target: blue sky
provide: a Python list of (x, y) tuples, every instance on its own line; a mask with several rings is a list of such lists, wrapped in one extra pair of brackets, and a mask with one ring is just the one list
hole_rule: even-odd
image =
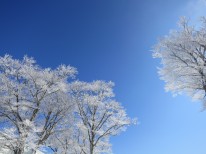
[(10, 54), (15, 58), (21, 58), (26, 54), (35, 58), (41, 67), (55, 67), (61, 64), (69, 64), (77, 68), (79, 73), (76, 79), (87, 81), (100, 80), (113, 81), (116, 85), (115, 87), (116, 99), (122, 103), (131, 117), (138, 117), (139, 121), (139, 125), (129, 127), (127, 131), (118, 136), (112, 138), (113, 150), (114, 154), (206, 154), (206, 134), (206, 112), (201, 112), (201, 103), (192, 102), (190, 98), (183, 96), (172, 97), (171, 93), (164, 92), (164, 82), (159, 79), (157, 73), (157, 66), (159, 66), (159, 60), (152, 58), (152, 46), (156, 43), (158, 38), (167, 34), (169, 30), (177, 28), (176, 24), (180, 16), (190, 16), (191, 22), (195, 23), (198, 17), (206, 14), (205, 10), (206, 6), (204, 0), (141, 0), (60, 0), (56, 1), (50, 0), (20, 1), (1, 0), (0, 5), (0, 55), (2, 56), (6, 53)]

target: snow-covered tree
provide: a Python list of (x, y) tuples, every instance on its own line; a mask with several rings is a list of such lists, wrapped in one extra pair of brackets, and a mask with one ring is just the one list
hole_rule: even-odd
[[(64, 146), (64, 150), (68, 150), (64, 154), (92, 154), (111, 153), (111, 145), (109, 142), (110, 136), (116, 135), (125, 130), (127, 126), (131, 124), (132, 120), (128, 117), (123, 107), (119, 103), (114, 100), (113, 86), (113, 82), (96, 81), (89, 83), (76, 81), (70, 85), (71, 90), (73, 98), (76, 105), (76, 109), (74, 113), (75, 123), (73, 130), (72, 136), (66, 137), (68, 136), (64, 136), (65, 138), (61, 140)], [(65, 143), (72, 143), (73, 146), (67, 149)]]
[(188, 19), (182, 18), (179, 23), (180, 29), (171, 31), (169, 35), (162, 38), (154, 48), (153, 56), (156, 58), (160, 58), (163, 66), (160, 69), (159, 73), (161, 77), (166, 83), (166, 90), (175, 93), (173, 94), (186, 93), (194, 99), (197, 99), (205, 102), (206, 88), (206, 19), (202, 18), (199, 28), (192, 26), (188, 25)]
[(68, 78), (75, 77), (76, 69), (72, 67), (62, 65), (53, 70), (49, 68), (43, 69), (36, 64), (34, 59), (26, 56), (21, 60), (17, 60), (6, 54), (4, 57), (0, 57), (0, 149), (8, 149), (15, 154), (23, 154), (25, 149), (32, 150), (34, 154), (37, 149), (43, 148), (46, 143), (52, 135), (63, 130), (64, 125), (68, 119), (68, 114), (71, 112), (72, 104), (68, 94)]
[(76, 69), (69, 66), (62, 65), (55, 69), (48, 68), (44, 69), (37, 65), (34, 59), (26, 56), (21, 60), (14, 59), (9, 55), (5, 55), (4, 57), (0, 57), (0, 153), (24, 154), (28, 153), (32, 154), (47, 153), (49, 148), (51, 150), (56, 154), (94, 154), (111, 153), (111, 145), (109, 141), (110, 137), (119, 133), (126, 129), (127, 126), (134, 122), (127, 115), (120, 103), (114, 100), (113, 86), (113, 82), (95, 81), (91, 83), (76, 81), (68, 82), (68, 79), (73, 78), (76, 73)]

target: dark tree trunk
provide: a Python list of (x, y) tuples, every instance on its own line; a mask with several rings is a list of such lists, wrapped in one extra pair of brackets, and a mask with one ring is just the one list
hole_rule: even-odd
[(93, 154), (93, 151), (94, 149), (92, 145), (90, 147), (90, 154)]
[(24, 150), (19, 148), (18, 148), (14, 150), (14, 154), (23, 154)]

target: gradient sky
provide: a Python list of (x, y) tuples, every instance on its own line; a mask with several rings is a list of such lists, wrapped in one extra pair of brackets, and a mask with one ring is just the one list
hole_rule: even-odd
[(156, 43), (158, 38), (169, 33), (169, 30), (177, 28), (177, 22), (180, 16), (187, 16), (191, 18), (191, 22), (195, 23), (199, 16), (206, 14), (206, 6), (203, 0), (141, 0), (55, 0), (24, 0), (13, 1), (7, 0), (0, 0), (0, 55), (2, 56), (6, 53), (10, 54), (15, 58), (21, 58), (26, 54), (35, 58), (41, 67), (50, 67), (54, 68), (60, 64), (69, 64), (77, 68), (79, 73), (77, 79), (85, 81), (102, 80), (115, 82), (115, 87), (116, 99), (122, 103), (131, 117), (138, 117), (139, 121), (138, 125), (129, 127), (127, 131), (118, 136), (112, 138), (113, 150), (114, 154), (206, 154), (206, 111), (201, 112), (201, 103), (191, 101), (191, 99), (185, 96), (181, 96), (173, 97), (171, 93), (164, 92), (164, 82), (159, 79), (157, 72), (157, 67), (160, 66), (159, 60), (152, 58), (152, 46)]

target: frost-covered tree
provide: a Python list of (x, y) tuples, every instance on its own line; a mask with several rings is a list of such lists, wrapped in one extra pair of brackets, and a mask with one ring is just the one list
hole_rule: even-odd
[(176, 94), (182, 93), (186, 93), (194, 99), (197, 99), (205, 102), (206, 86), (206, 19), (202, 18), (201, 24), (199, 28), (192, 26), (188, 25), (188, 19), (182, 18), (179, 23), (180, 29), (171, 31), (169, 35), (162, 38), (154, 48), (153, 57), (161, 59), (162, 67), (159, 72), (161, 77), (166, 83), (166, 90), (172, 92)]
[[(60, 139), (62, 142), (62, 146), (65, 151), (59, 153), (72, 154), (92, 154), (111, 153), (111, 145), (109, 142), (110, 136), (116, 135), (125, 130), (127, 126), (131, 124), (132, 120), (128, 117), (123, 107), (119, 103), (114, 100), (113, 86), (113, 82), (95, 81), (91, 83), (79, 82), (78, 81), (71, 84), (70, 86), (73, 98), (76, 105), (76, 109), (74, 113), (74, 118), (75, 124), (73, 127), (73, 131), (72, 136), (61, 136), (65, 138)], [(71, 142), (72, 147), (68, 148)]]
[(74, 76), (76, 72), (76, 69), (72, 67), (62, 65), (53, 70), (49, 68), (43, 69), (36, 64), (34, 59), (26, 56), (21, 60), (17, 60), (6, 54), (4, 57), (0, 57), (0, 148), (8, 149), (15, 154), (23, 154), (25, 149), (31, 150), (34, 154), (38, 148), (43, 148), (44, 146), (51, 136), (63, 130), (65, 125), (64, 125), (69, 120), (68, 115), (71, 110), (72, 104), (68, 94), (68, 83), (67, 79)]
[(76, 81), (68, 82), (68, 79), (73, 78), (76, 72), (75, 68), (68, 66), (62, 65), (55, 69), (48, 68), (44, 69), (37, 65), (34, 59), (26, 56), (21, 60), (14, 59), (8, 55), (3, 56), (5, 57), (0, 57), (0, 152), (6, 153), (10, 152), (13, 154), (24, 154), (28, 152), (35, 154), (43, 152), (47, 153), (49, 148), (56, 154), (94, 154), (111, 153), (111, 146), (109, 140), (112, 135), (116, 135), (126, 129), (126, 127), (133, 122), (126, 114), (125, 110), (120, 104), (114, 100), (113, 86), (112, 82), (95, 81), (90, 83)]

